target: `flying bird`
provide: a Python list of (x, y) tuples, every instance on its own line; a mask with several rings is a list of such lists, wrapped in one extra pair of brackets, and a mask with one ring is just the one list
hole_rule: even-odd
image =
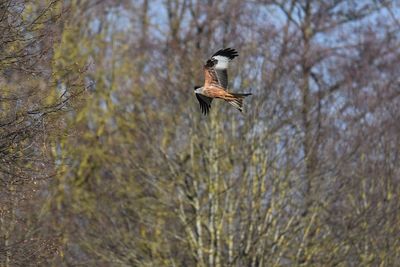
[(201, 110), (204, 115), (208, 115), (213, 99), (215, 98), (224, 100), (233, 106), (241, 112), (243, 109), (243, 99), (247, 96), (251, 95), (251, 93), (232, 93), (227, 91), (228, 79), (227, 69), (229, 62), (239, 55), (235, 49), (229, 48), (218, 50), (210, 59), (209, 58), (203, 68), (204, 69), (205, 81), (203, 86), (195, 86), (194, 88), (196, 97), (199, 102)]

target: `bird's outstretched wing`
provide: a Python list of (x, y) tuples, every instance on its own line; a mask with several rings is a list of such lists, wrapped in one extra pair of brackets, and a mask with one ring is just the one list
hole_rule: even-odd
[(219, 85), (221, 87), (226, 89), (228, 84), (228, 79), (227, 70), (229, 61), (233, 59), (238, 56), (238, 52), (234, 49), (230, 48), (226, 48), (218, 51), (207, 61), (204, 67), (205, 75), (205, 86), (213, 84)]
[(211, 107), (212, 98), (199, 94), (195, 93), (196, 97), (199, 102), (201, 110), (204, 115), (207, 115)]

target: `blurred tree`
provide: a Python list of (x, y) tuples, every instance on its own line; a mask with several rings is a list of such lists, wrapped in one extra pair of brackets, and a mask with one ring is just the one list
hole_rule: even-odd
[(59, 234), (51, 231), (45, 219), (43, 204), (48, 194), (47, 188), (48, 182), (55, 174), (54, 163), (50, 155), (57, 133), (57, 129), (63, 125), (62, 116), (70, 107), (71, 100), (82, 91), (79, 68), (75, 66), (65, 68), (62, 74), (54, 68), (55, 48), (59, 42), (60, 23), (64, 18), (65, 12), (60, 1), (16, 1), (2, 0), (0, 4), (0, 160), (0, 180), (2, 185), (0, 191), (0, 266), (36, 266), (46, 264), (58, 252)]
[[(51, 75), (39, 78), (42, 90), (37, 96), (44, 98), (26, 118), (40, 118), (45, 114), (46, 129), (39, 133), (35, 127), (35, 145), (14, 148), (22, 162), (29, 163), (29, 156), (46, 164), (36, 169), (37, 175), (52, 174), (51, 182), (40, 183), (35, 189), (42, 195), (33, 195), (25, 212), (40, 206), (44, 212), (34, 215), (52, 225), (36, 235), (41, 238), (56, 235), (55, 247), (59, 253), (49, 253), (43, 262), (63, 266), (395, 266), (399, 260), (399, 178), (398, 153), (399, 147), (398, 66), (400, 62), (398, 14), (399, 7), (388, 1), (226, 1), (182, 0), (150, 1), (63, 1), (44, 9), (60, 15), (68, 9), (68, 19), (57, 17), (63, 24), (54, 27), (55, 34), (42, 36), (51, 49), (41, 64), (34, 64), (35, 70), (51, 69)], [(253, 96), (246, 104), (246, 112), (242, 115), (224, 103), (215, 100), (209, 117), (202, 117), (192, 92), (193, 85), (203, 83), (203, 60), (222, 47), (234, 47), (241, 53), (229, 69), (230, 87), (235, 91), (251, 88)], [(16, 219), (3, 216), (9, 225), (1, 223), (4, 230), (15, 226)], [(82, 100), (70, 99), (86, 87), (89, 91)], [(25, 86), (17, 80), (7, 86), (33, 87), (35, 83), (27, 80)], [(9, 210), (17, 211), (22, 203), (10, 200)], [(6, 100), (2, 100), (3, 109), (16, 113)], [(18, 254), (6, 249), (8, 261)], [(27, 178), (38, 177), (24, 169)], [(5, 240), (12, 241), (9, 229)], [(15, 169), (15, 160), (9, 165)]]

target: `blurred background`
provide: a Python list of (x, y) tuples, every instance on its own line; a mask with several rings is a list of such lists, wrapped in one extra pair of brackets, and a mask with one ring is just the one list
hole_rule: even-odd
[[(0, 0), (0, 266), (397, 266), (400, 261), (400, 72), (400, 1), (313, 0), (216, 1), (210, 0)], [(206, 59), (218, 50), (226, 47), (235, 48), (240, 53), (229, 69), (229, 89), (235, 92), (253, 92), (246, 100), (243, 114), (222, 101), (214, 101), (209, 117), (202, 116), (192, 88), (205, 82), (202, 67)]]

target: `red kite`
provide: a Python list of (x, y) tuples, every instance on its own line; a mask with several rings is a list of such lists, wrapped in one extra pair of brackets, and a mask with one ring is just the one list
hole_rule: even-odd
[(206, 116), (211, 107), (211, 103), (214, 98), (222, 99), (226, 101), (242, 112), (243, 100), (245, 97), (251, 95), (251, 93), (231, 93), (227, 91), (228, 77), (227, 73), (228, 63), (233, 59), (238, 56), (238, 52), (235, 49), (229, 48), (218, 50), (209, 60), (208, 59), (204, 67), (205, 82), (202, 87), (198, 86), (194, 87), (196, 98), (198, 99), (202, 113)]

